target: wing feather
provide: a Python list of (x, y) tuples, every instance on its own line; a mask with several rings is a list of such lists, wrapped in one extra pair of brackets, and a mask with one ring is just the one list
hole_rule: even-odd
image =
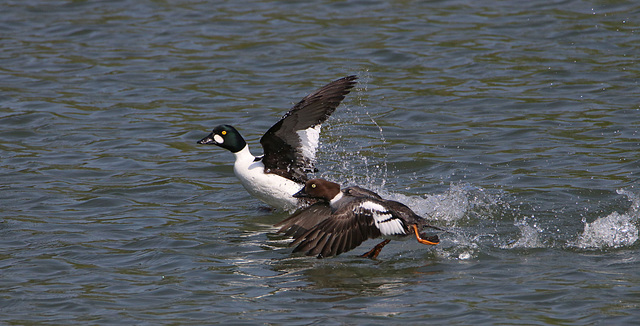
[(297, 245), (293, 252), (304, 252), (308, 255), (320, 255), (324, 257), (334, 256), (354, 249), (367, 239), (376, 238), (381, 235), (380, 230), (375, 226), (375, 222), (372, 214), (370, 210), (359, 210), (355, 213), (347, 209), (335, 212), (329, 217), (320, 222), (304, 234), (294, 240), (293, 245)]
[(274, 125), (267, 131), (260, 141), (264, 150), (263, 162), (267, 171), (298, 181), (303, 182), (307, 180), (306, 174), (315, 171), (315, 155), (318, 145), (320, 126), (336, 109), (355, 84), (356, 76), (348, 76), (329, 83), (315, 92), (307, 96), (295, 105)]
[(331, 209), (328, 203), (324, 202), (319, 202), (307, 207), (299, 210), (286, 219), (274, 225), (281, 228), (276, 232), (283, 233), (287, 236), (290, 236), (294, 238), (298, 238), (304, 234), (309, 230), (322, 221), (330, 217), (331, 215)]

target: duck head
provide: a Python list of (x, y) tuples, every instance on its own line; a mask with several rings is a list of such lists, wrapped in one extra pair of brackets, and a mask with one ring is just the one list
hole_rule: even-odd
[(233, 126), (227, 125), (219, 125), (214, 128), (211, 133), (197, 142), (198, 144), (215, 145), (219, 146), (228, 150), (232, 152), (232, 153), (236, 153), (242, 150), (246, 146), (246, 142), (237, 130)]
[(336, 197), (340, 192), (340, 186), (339, 184), (322, 179), (311, 179), (305, 183), (305, 186), (298, 192), (293, 195), (293, 197), (300, 198), (314, 198), (329, 201)]

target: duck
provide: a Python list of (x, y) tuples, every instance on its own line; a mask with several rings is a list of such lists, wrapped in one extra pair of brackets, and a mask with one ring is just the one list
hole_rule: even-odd
[(261, 137), (260, 142), (263, 148), (263, 156), (253, 156), (245, 140), (234, 126), (226, 124), (215, 126), (211, 133), (197, 142), (198, 144), (215, 145), (230, 151), (235, 156), (234, 173), (246, 190), (253, 196), (272, 207), (290, 212), (313, 203), (309, 199), (292, 197), (308, 182), (308, 173), (318, 172), (315, 166), (321, 126), (337, 108), (356, 83), (357, 76), (351, 75), (331, 82), (305, 97), (295, 105)]
[(304, 187), (293, 197), (318, 199), (318, 202), (297, 211), (286, 219), (274, 225), (281, 228), (277, 231), (293, 238), (289, 246), (296, 246), (292, 252), (303, 252), (307, 255), (322, 258), (335, 256), (353, 249), (357, 247), (366, 240), (381, 237), (386, 238), (372, 249), (360, 256), (365, 258), (376, 259), (384, 246), (389, 243), (392, 238), (400, 238), (414, 235), (419, 243), (427, 245), (436, 245), (440, 242), (437, 235), (427, 236), (420, 233), (423, 228), (430, 228), (441, 231), (446, 230), (428, 224), (426, 219), (418, 215), (405, 205), (396, 201), (384, 199), (375, 192), (356, 186), (349, 187), (342, 189), (339, 184), (323, 179), (311, 179), (306, 182)]

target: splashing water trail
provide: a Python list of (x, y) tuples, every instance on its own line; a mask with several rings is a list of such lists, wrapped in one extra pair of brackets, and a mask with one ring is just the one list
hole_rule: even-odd
[(577, 247), (583, 249), (618, 248), (633, 245), (638, 239), (638, 228), (632, 222), (632, 217), (626, 214), (621, 214), (614, 212), (608, 216), (596, 219), (593, 223), (585, 223), (583, 232), (576, 243)]
[[(506, 245), (500, 247), (504, 249), (527, 248), (539, 248), (543, 247), (543, 243), (540, 239), (540, 235), (542, 232), (542, 230), (536, 223), (530, 224), (529, 219), (525, 217), (525, 218), (515, 221), (514, 225), (518, 227), (520, 232), (520, 237), (516, 240)], [(534, 219), (534, 216), (531, 216), (531, 219)]]
[(442, 235), (440, 244), (435, 253), (442, 258), (449, 259), (467, 260), (477, 257), (481, 251), (483, 241), (487, 238), (494, 238), (494, 233), (485, 231), (482, 226), (475, 226), (470, 230), (466, 228), (459, 228), (458, 225), (485, 223), (493, 223), (492, 218), (500, 208), (508, 207), (499, 197), (488, 193), (483, 189), (464, 183), (452, 184), (447, 191), (437, 194), (427, 194), (423, 196), (407, 195), (396, 193), (382, 192), (381, 195), (385, 198), (401, 202), (410, 207), (415, 213), (428, 219), (430, 224), (447, 229), (446, 235)]
[(471, 209), (478, 203), (474, 203), (469, 197), (469, 190), (472, 188), (468, 185), (452, 184), (446, 192), (439, 194), (427, 194), (423, 196), (409, 196), (398, 193), (392, 193), (384, 192), (380, 194), (385, 198), (401, 202), (413, 209), (417, 214), (429, 219), (442, 222), (451, 225), (465, 218)]
[(619, 248), (633, 245), (639, 239), (639, 232), (636, 224), (638, 217), (640, 200), (638, 196), (626, 190), (618, 190), (617, 193), (627, 196), (632, 203), (630, 210), (625, 213), (614, 212), (605, 217), (601, 217), (590, 223), (583, 220), (584, 226), (584, 230), (572, 246), (582, 249), (592, 249)]

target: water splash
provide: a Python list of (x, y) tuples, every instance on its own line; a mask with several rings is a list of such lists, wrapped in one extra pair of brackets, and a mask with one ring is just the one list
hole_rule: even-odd
[(432, 220), (440, 221), (448, 225), (455, 225), (462, 221), (474, 219), (483, 219), (488, 216), (492, 216), (497, 207), (502, 204), (501, 199), (497, 196), (488, 193), (485, 189), (473, 186), (466, 183), (458, 183), (456, 184), (451, 184), (449, 189), (443, 193), (435, 194), (426, 194), (422, 196), (409, 196), (398, 193), (390, 193), (383, 190), (380, 193), (384, 198), (401, 202), (407, 205), (418, 214)]
[[(504, 249), (527, 248), (540, 248), (545, 247), (540, 239), (540, 234), (542, 233), (542, 229), (533, 221), (530, 225), (529, 218), (525, 217), (524, 219), (514, 221), (514, 225), (518, 227), (520, 232), (520, 235), (518, 239), (508, 244), (500, 247)], [(531, 215), (531, 219), (535, 218)]]
[(357, 74), (361, 77), (353, 96), (356, 102), (355, 106), (345, 105), (333, 115), (323, 134), (326, 141), (320, 142), (320, 160), (323, 164), (320, 175), (315, 176), (339, 182), (344, 185), (357, 185), (377, 191), (383, 188), (386, 184), (389, 173), (387, 161), (387, 141), (382, 128), (368, 110), (365, 99), (369, 77), (368, 70)]
[(632, 204), (629, 211), (632, 215), (636, 217), (636, 220), (639, 216), (640, 214), (640, 197), (639, 195), (627, 190), (623, 189), (618, 189), (616, 192), (621, 195), (625, 196), (630, 200)]
[(623, 213), (613, 212), (607, 216), (601, 217), (590, 223), (583, 220), (584, 226), (584, 230), (577, 240), (572, 246), (582, 249), (594, 249), (617, 248), (625, 247), (633, 245), (639, 239), (639, 231), (636, 225), (639, 215), (640, 198), (636, 195), (626, 190), (618, 190), (617, 193), (627, 196), (633, 204), (627, 213)]
[(470, 260), (477, 257), (480, 253), (485, 238), (493, 238), (494, 234), (483, 232), (475, 227), (471, 234), (456, 227), (461, 224), (491, 221), (497, 210), (503, 206), (501, 197), (489, 193), (484, 189), (465, 183), (451, 184), (447, 191), (437, 194), (427, 194), (423, 196), (409, 196), (397, 193), (380, 192), (384, 198), (398, 201), (404, 203), (418, 214), (430, 220), (432, 224), (449, 229), (445, 236), (441, 237), (442, 241), (436, 251), (438, 256), (445, 259)]
[(591, 223), (585, 223), (583, 232), (575, 244), (577, 248), (585, 249), (619, 248), (629, 246), (635, 243), (638, 239), (638, 228), (632, 223), (632, 217), (626, 214), (621, 214), (614, 212), (607, 216), (599, 218)]
[(463, 219), (472, 205), (463, 186), (459, 185), (452, 185), (446, 192), (439, 194), (427, 194), (423, 196), (409, 196), (398, 193), (392, 193), (384, 192), (381, 194), (384, 198), (404, 203), (411, 208), (418, 214), (434, 220), (449, 222), (457, 221)]
[(448, 236), (446, 241), (451, 243), (450, 244), (442, 243), (440, 247), (437, 248), (436, 254), (440, 257), (446, 259), (469, 260), (478, 257), (481, 251), (480, 245), (478, 244), (479, 240), (477, 237), (470, 237), (468, 234), (457, 233)]

